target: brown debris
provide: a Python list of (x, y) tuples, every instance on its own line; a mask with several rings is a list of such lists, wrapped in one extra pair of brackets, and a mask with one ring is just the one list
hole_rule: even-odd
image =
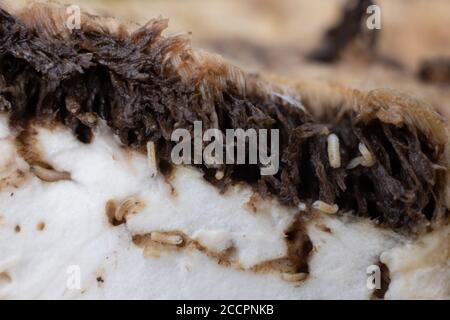
[(10, 274), (8, 272), (4, 271), (2, 272), (0, 272), (0, 287), (4, 285), (8, 284), (12, 282), (12, 278)]
[(317, 223), (316, 226), (318, 229), (326, 233), (331, 234), (333, 233), (332, 229), (325, 225), (326, 224), (321, 223)]
[[(132, 241), (137, 246), (143, 248), (143, 254), (145, 258), (156, 259), (160, 257), (163, 252), (167, 252), (185, 250), (196, 250), (203, 253), (223, 266), (232, 268), (242, 271), (246, 269), (236, 260), (235, 255), (236, 248), (233, 245), (222, 252), (215, 252), (202, 245), (181, 231), (173, 230), (171, 231), (154, 231), (150, 233), (139, 235), (134, 235)], [(297, 281), (289, 281), (299, 283), (300, 274), (304, 273), (301, 280), (302, 281), (306, 279), (308, 272), (308, 261), (310, 253), (312, 249), (312, 244), (305, 232), (299, 220), (296, 220), (286, 233), (286, 240), (288, 247), (288, 251), (286, 257), (264, 262), (252, 267), (247, 271), (258, 273), (271, 273), (276, 272), (281, 274), (282, 278), (291, 279), (297, 279)], [(177, 239), (181, 239), (181, 241), (173, 241)]]
[[(12, 188), (15, 189), (19, 188), (21, 185), (28, 181), (29, 175), (25, 172), (19, 169), (16, 169), (11, 172), (6, 176), (5, 177), (0, 179), (0, 192), (4, 190), (7, 190)], [(14, 192), (11, 192), (10, 195), (11, 197), (14, 196)]]
[(41, 222), (36, 225), (36, 229), (39, 231), (43, 231), (44, 230), (46, 226), (45, 222)]
[(423, 61), (419, 69), (418, 76), (420, 79), (426, 82), (435, 83), (446, 84), (450, 84), (450, 57), (439, 57), (441, 58), (428, 59)]
[(249, 199), (244, 205), (245, 209), (254, 214), (256, 214), (258, 210), (258, 203), (262, 200), (259, 194), (253, 192)]

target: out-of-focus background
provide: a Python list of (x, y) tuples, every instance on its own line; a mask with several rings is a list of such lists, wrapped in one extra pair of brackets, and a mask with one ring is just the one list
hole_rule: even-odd
[[(354, 88), (369, 89), (383, 87), (395, 88), (425, 99), (436, 106), (444, 114), (450, 117), (450, 77), (446, 72), (450, 73), (450, 0), (268, 0), (72, 0), (63, 2), (70, 4), (79, 4), (83, 9), (95, 14), (108, 15), (142, 24), (155, 17), (162, 16), (170, 19), (167, 35), (183, 32), (192, 32), (192, 46), (220, 54), (233, 63), (250, 72), (272, 73), (296, 80), (322, 80), (342, 83)], [(376, 35), (376, 42), (368, 47), (364, 30), (347, 44), (338, 58), (326, 63), (312, 57), (326, 42), (325, 33), (333, 27), (339, 30), (352, 27), (351, 20), (357, 13), (351, 11), (359, 3), (372, 3), (378, 5), (381, 11), (381, 28)], [(336, 41), (345, 41), (346, 33), (337, 32)], [(436, 81), (435, 72), (439, 74)], [(433, 76), (427, 76), (432, 71)]]

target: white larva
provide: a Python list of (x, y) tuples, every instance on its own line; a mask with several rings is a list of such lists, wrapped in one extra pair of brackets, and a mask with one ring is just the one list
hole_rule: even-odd
[(301, 202), (298, 204), (298, 209), (301, 211), (306, 211), (307, 207), (305, 203)]
[(339, 139), (337, 135), (335, 134), (329, 134), (327, 138), (327, 147), (329, 162), (331, 167), (334, 168), (339, 168), (341, 167), (340, 146)]
[(144, 205), (140, 200), (135, 197), (129, 197), (122, 201), (117, 208), (115, 212), (115, 219), (118, 221), (123, 221), (124, 217), (125, 219), (127, 215), (137, 213), (143, 209)]
[(347, 169), (353, 169), (360, 165), (366, 167), (370, 167), (374, 165), (375, 163), (375, 159), (374, 157), (365, 144), (361, 143), (359, 143), (358, 148), (361, 154), (361, 156), (359, 156), (351, 160), (349, 164), (347, 165)]
[(372, 154), (369, 150), (365, 144), (361, 143), (360, 142), (358, 148), (361, 154), (364, 159), (364, 163), (361, 165), (368, 167), (370, 167), (374, 165), (375, 164), (375, 160)]
[(329, 204), (324, 202), (320, 200), (318, 200), (314, 202), (312, 206), (313, 208), (328, 214), (335, 214), (339, 209), (339, 208), (337, 204)]
[(435, 164), (432, 165), (432, 166), (434, 170), (438, 170), (447, 171), (447, 168), (441, 165)]
[(224, 177), (224, 172), (221, 170), (217, 170), (219, 171), (216, 171), (215, 175), (215, 179), (218, 180), (222, 180)]
[(62, 180), (71, 180), (71, 176), (69, 172), (65, 172), (65, 171), (62, 172), (51, 169), (45, 168), (39, 165), (35, 164), (30, 166), (30, 171), (36, 176), (40, 179), (47, 182), (54, 182)]
[(183, 244), (184, 240), (182, 236), (174, 234), (170, 234), (158, 232), (151, 232), (150, 236), (151, 240), (159, 243), (164, 244), (176, 246)]
[(365, 161), (362, 155), (351, 160), (347, 166), (347, 169), (353, 169), (360, 165), (364, 165)]
[(290, 282), (300, 282), (306, 279), (307, 277), (307, 273), (282, 273), (282, 275), (281, 276), (283, 280)]
[(146, 146), (147, 148), (147, 154), (148, 164), (150, 171), (150, 175), (151, 177), (155, 177), (157, 173), (156, 156), (156, 151), (154, 143), (155, 142), (149, 141)]

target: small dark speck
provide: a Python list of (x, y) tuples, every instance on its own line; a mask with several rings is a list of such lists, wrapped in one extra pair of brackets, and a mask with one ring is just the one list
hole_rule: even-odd
[(96, 278), (97, 282), (102, 283), (104, 283), (104, 279), (100, 276)]
[(41, 222), (37, 224), (36, 229), (39, 231), (43, 231), (45, 228), (45, 223), (43, 222)]
[(14, 230), (15, 230), (16, 233), (20, 233), (21, 229), (20, 225), (16, 225)]
[(13, 197), (14, 196), (14, 192), (13, 191), (10, 195), (10, 197)]

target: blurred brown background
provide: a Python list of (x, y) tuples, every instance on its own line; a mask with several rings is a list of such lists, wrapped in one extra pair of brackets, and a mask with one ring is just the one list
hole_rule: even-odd
[(181, 32), (192, 32), (192, 40), (194, 47), (218, 53), (247, 71), (273, 73), (294, 79), (331, 81), (343, 83), (352, 87), (367, 89), (382, 87), (392, 87), (426, 99), (436, 106), (445, 115), (450, 116), (450, 84), (425, 83), (418, 78), (417, 73), (424, 60), (439, 57), (450, 57), (450, 0), (377, 0), (373, 1), (381, 8), (381, 29), (376, 46), (377, 55), (383, 59), (375, 58), (356, 46), (336, 62), (329, 64), (311, 61), (305, 57), (321, 44), (325, 31), (337, 23), (342, 15), (343, 8), (351, 2), (347, 0), (70, 0), (65, 3), (78, 4), (84, 9), (95, 14), (109, 15), (143, 24), (150, 19), (161, 15), (170, 19), (169, 28), (164, 33), (169, 35)]

